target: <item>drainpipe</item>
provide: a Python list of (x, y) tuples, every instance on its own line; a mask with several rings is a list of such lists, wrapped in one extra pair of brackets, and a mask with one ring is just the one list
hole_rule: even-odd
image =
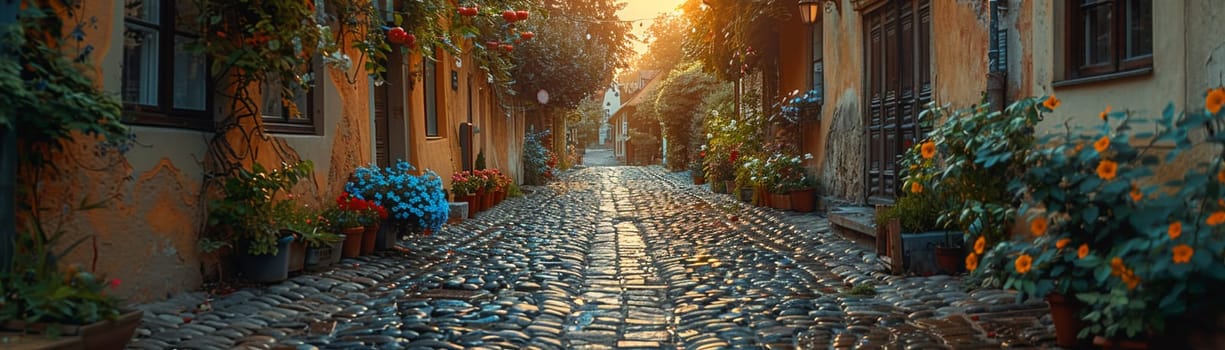
[(989, 46), (988, 59), (989, 71), (987, 75), (987, 100), (992, 111), (1002, 111), (1008, 102), (1006, 93), (1007, 81), (1007, 32), (1000, 29), (1000, 13), (1007, 10), (1006, 4), (1001, 4), (1002, 0), (989, 0), (990, 23), (989, 28)]
[[(8, 116), (14, 124), (7, 127), (0, 127), (0, 273), (4, 273), (9, 271), (14, 258), (16, 234), (15, 209), (15, 189), (17, 166), (17, 137), (15, 129), (15, 116)], [(17, 0), (0, 0), (0, 29), (16, 22), (19, 5)], [(16, 57), (16, 52), (10, 48), (0, 48), (0, 57)]]

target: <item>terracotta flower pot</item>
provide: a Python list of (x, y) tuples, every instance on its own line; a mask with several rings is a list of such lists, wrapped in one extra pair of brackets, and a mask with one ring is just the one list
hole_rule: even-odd
[(289, 272), (296, 272), (301, 271), (305, 268), (306, 250), (306, 244), (304, 240), (300, 239), (295, 239), (289, 246), (290, 249), (289, 264), (288, 268)]
[(345, 228), (342, 233), (346, 236), (343, 244), (342, 255), (343, 258), (353, 258), (361, 255), (365, 229), (361, 226)]
[(945, 247), (939, 245), (935, 247), (934, 252), (937, 265), (941, 271), (947, 274), (953, 274), (961, 272), (966, 258), (966, 255), (962, 247)]
[(705, 180), (704, 176), (700, 175), (694, 175), (692, 176), (693, 184), (696, 185), (701, 185), (705, 184)]
[(1080, 312), (1083, 308), (1083, 304), (1073, 296), (1069, 296), (1057, 293), (1051, 293), (1046, 297), (1050, 310), (1056, 333), (1056, 345), (1065, 348), (1082, 348), (1087, 346), (1088, 342), (1078, 338), (1078, 334), (1084, 326), (1083, 322), (1080, 318)]
[(485, 211), (491, 209), (495, 205), (494, 201), (496, 196), (495, 192), (491, 190), (485, 190), (485, 194), (483, 198), (483, 201), (482, 205)]
[(486, 193), (484, 189), (482, 189), (477, 191), (476, 196), (475, 194), (474, 202), (470, 203), (470, 214), (473, 214), (481, 212), (487, 209), (484, 205), (485, 201)]
[(373, 253), (375, 250), (379, 226), (378, 222), (368, 226), (364, 226), (364, 232), (362, 241), (361, 254), (366, 255)]
[(811, 189), (795, 191), (790, 193), (790, 203), (792, 209), (798, 212), (804, 212), (806, 213), (815, 211), (815, 190)]
[(22, 321), (14, 320), (0, 323), (0, 331), (6, 331), (10, 330), (30, 334), (40, 334), (47, 335), (38, 337), (27, 335), (7, 339), (4, 349), (85, 349), (118, 350), (124, 349), (141, 323), (144, 311), (129, 311), (119, 315), (116, 320), (104, 320), (84, 325), (76, 325), (52, 323), (40, 323), (28, 324)]
[(771, 206), (776, 209), (783, 210), (791, 210), (790, 194), (783, 194), (771, 193), (770, 196)]

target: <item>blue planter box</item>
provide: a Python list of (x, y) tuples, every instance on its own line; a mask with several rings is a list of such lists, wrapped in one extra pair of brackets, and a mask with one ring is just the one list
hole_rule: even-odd
[(955, 244), (961, 244), (964, 235), (960, 232), (944, 231), (933, 231), (918, 233), (901, 233), (903, 264), (903, 269), (908, 273), (913, 273), (919, 275), (931, 275), (941, 273), (936, 263), (935, 252), (936, 246), (945, 244), (946, 232), (952, 232), (951, 241)]

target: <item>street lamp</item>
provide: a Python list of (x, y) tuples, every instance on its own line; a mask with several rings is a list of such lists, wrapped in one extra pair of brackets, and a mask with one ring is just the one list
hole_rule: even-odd
[[(833, 4), (832, 9), (840, 10), (840, 0), (798, 0), (798, 5), (801, 15), (801, 19), (804, 24), (811, 24), (816, 22), (820, 15), (820, 9), (823, 4)], [(831, 6), (825, 6), (827, 12), (831, 11)]]

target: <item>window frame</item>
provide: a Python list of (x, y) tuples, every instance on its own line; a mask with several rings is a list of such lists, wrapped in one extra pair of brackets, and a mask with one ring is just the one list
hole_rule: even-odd
[[(126, 123), (133, 125), (166, 127), (208, 131), (214, 130), (213, 109), (214, 98), (209, 59), (204, 56), (205, 82), (204, 110), (196, 110), (174, 107), (175, 59), (175, 39), (180, 36), (196, 40), (201, 39), (201, 34), (178, 30), (177, 8), (182, 0), (145, 0), (158, 3), (158, 23), (154, 24), (142, 19), (129, 17), (125, 13), (123, 17), (123, 36), (122, 40), (126, 40), (129, 26), (133, 25), (154, 30), (157, 34), (157, 64), (155, 84), (152, 88), (158, 91), (156, 105), (146, 105), (121, 99), (124, 111), (130, 116)], [(121, 96), (125, 78), (121, 72), (120, 82)], [(126, 49), (120, 44), (121, 55), (126, 55)]]
[[(321, 63), (322, 59), (316, 55), (311, 59), (309, 72), (313, 77), (311, 87), (302, 94), (306, 97), (305, 106), (298, 106), (299, 111), (304, 116), (296, 120), (290, 118), (282, 103), (280, 116), (263, 115), (261, 105), (261, 115), (265, 131), (272, 133), (307, 135), (322, 135), (324, 114), (323, 110), (324, 104), (323, 100), (324, 96), (322, 87), (318, 85), (324, 79), (320, 79), (320, 72), (324, 71)], [(269, 87), (278, 88), (280, 87), (265, 84), (261, 88), (267, 91)]]
[[(1090, 4), (1083, 4), (1079, 1), (1065, 1), (1065, 26), (1068, 30), (1064, 31), (1065, 49), (1065, 79), (1069, 80), (1101, 76), (1132, 76), (1121, 73), (1138, 72), (1152, 70), (1154, 51), (1151, 46), (1147, 54), (1128, 56), (1126, 44), (1129, 29), (1126, 25), (1129, 3), (1133, 0), (1098, 0)], [(1110, 48), (1107, 62), (1088, 65), (1084, 64), (1085, 58), (1085, 51), (1088, 47), (1084, 37), (1087, 23), (1084, 21), (1085, 9), (1101, 6), (1110, 6)], [(1150, 37), (1154, 28), (1150, 16), (1149, 23)], [(1152, 3), (1148, 3), (1150, 15)]]

